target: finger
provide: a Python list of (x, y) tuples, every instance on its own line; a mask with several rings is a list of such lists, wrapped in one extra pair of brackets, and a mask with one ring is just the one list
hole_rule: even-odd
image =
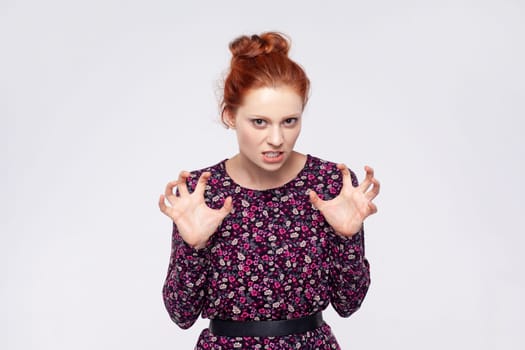
[(380, 184), (378, 180), (374, 178), (373, 180), (372, 178), (372, 184), (373, 186), (371, 190), (365, 193), (365, 197), (370, 200), (374, 199), (379, 193), (380, 191)]
[(174, 196), (173, 189), (175, 187), (178, 185), (178, 181), (170, 181), (166, 186), (164, 195), (167, 200), (168, 198), (168, 200)]
[(369, 189), (372, 184), (372, 180), (374, 179), (374, 172), (373, 168), (369, 167), (370, 166), (365, 166), (365, 170), (366, 174), (365, 178), (359, 187), (364, 192), (365, 192)]
[(366, 165), (364, 168), (365, 168), (366, 176), (366, 178), (371, 179), (374, 177), (374, 169), (371, 167)]
[(211, 177), (211, 173), (209, 172), (203, 172), (199, 178), (194, 192), (200, 196), (204, 195), (204, 193), (208, 179)]
[(347, 186), (351, 186), (353, 187), (350, 170), (348, 168), (345, 164), (341, 163), (340, 163), (336, 165), (338, 166), (337, 167), (341, 172), (343, 184), (343, 187)]
[(163, 213), (167, 215), (167, 212), (168, 208), (165, 202), (165, 197), (164, 195), (160, 195), (160, 196), (158, 204), (161, 211)]
[(180, 194), (183, 195), (188, 195), (189, 193), (187, 187), (187, 179), (190, 175), (190, 173), (186, 171), (181, 171), (179, 175), (178, 181), (177, 179), (178, 184), (177, 186)]
[(370, 212), (369, 216), (370, 215), (377, 213), (378, 210), (376, 205), (374, 203), (370, 202), (368, 205)]
[(224, 217), (228, 215), (232, 210), (233, 208), (232, 197), (230, 196), (226, 198), (220, 211), (223, 216)]
[(317, 194), (314, 190), (311, 190), (309, 193), (309, 198), (311, 203), (316, 209), (320, 210), (320, 208), (323, 204), (324, 202)]

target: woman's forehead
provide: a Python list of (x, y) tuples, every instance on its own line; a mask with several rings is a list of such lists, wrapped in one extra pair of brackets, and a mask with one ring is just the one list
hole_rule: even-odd
[(300, 114), (303, 108), (303, 102), (299, 94), (297, 94), (292, 88), (285, 86), (280, 87), (263, 87), (250, 90), (245, 96), (242, 104), (239, 109), (246, 113), (264, 116), (286, 116)]

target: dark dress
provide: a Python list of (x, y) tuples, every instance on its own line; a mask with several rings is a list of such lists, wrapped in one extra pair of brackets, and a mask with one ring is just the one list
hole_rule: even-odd
[[(370, 284), (369, 265), (364, 254), (364, 230), (350, 238), (336, 235), (321, 213), (310, 204), (307, 190), (314, 189), (325, 200), (337, 196), (342, 186), (342, 176), (335, 163), (325, 161), (308, 154), (306, 164), (296, 178), (281, 187), (262, 191), (246, 189), (235, 183), (225, 171), (225, 161), (205, 169), (193, 172), (188, 181), (188, 189), (192, 192), (202, 171), (212, 172), (205, 191), (205, 200), (210, 208), (220, 208), (228, 195), (233, 197), (233, 210), (223, 221), (204, 249), (196, 250), (187, 245), (180, 237), (174, 224), (170, 263), (163, 291), (165, 305), (172, 320), (182, 328), (189, 328), (202, 312), (202, 317), (240, 321), (253, 320), (279, 320), (303, 317), (325, 309), (330, 303), (341, 317), (348, 317), (360, 307)], [(326, 323), (318, 329), (301, 334), (278, 337), (233, 337), (215, 336), (206, 327), (199, 337), (196, 349), (340, 349), (329, 327)], [(353, 186), (357, 186), (357, 177), (351, 172)]]

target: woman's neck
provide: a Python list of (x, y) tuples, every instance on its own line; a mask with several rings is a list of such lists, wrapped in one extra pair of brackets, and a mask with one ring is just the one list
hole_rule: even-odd
[(306, 155), (294, 151), (280, 168), (274, 171), (268, 171), (259, 167), (241, 154), (238, 154), (226, 161), (226, 171), (232, 180), (243, 187), (255, 190), (263, 190), (281, 187), (295, 178), (305, 166), (306, 159)]

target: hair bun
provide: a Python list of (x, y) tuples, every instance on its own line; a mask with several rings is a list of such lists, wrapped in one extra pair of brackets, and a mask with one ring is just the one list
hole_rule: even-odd
[(290, 46), (290, 39), (285, 35), (278, 32), (267, 32), (259, 35), (245, 36), (238, 37), (229, 44), (230, 51), (233, 55), (230, 62), (230, 69), (224, 81), (223, 97), (221, 103), (221, 117), (226, 126), (230, 127), (229, 118), (234, 117), (239, 107), (243, 105), (246, 94), (252, 89), (267, 87), (285, 86), (293, 89), (302, 100), (304, 109), (308, 99), (310, 83), (302, 67), (287, 56)]
[(289, 39), (282, 34), (274, 32), (268, 32), (260, 35), (252, 35), (251, 37), (245, 36), (240, 37), (231, 42), (229, 48), (234, 58), (238, 57), (245, 58), (253, 58), (260, 55), (274, 53), (280, 53), (286, 56), (290, 48)]

